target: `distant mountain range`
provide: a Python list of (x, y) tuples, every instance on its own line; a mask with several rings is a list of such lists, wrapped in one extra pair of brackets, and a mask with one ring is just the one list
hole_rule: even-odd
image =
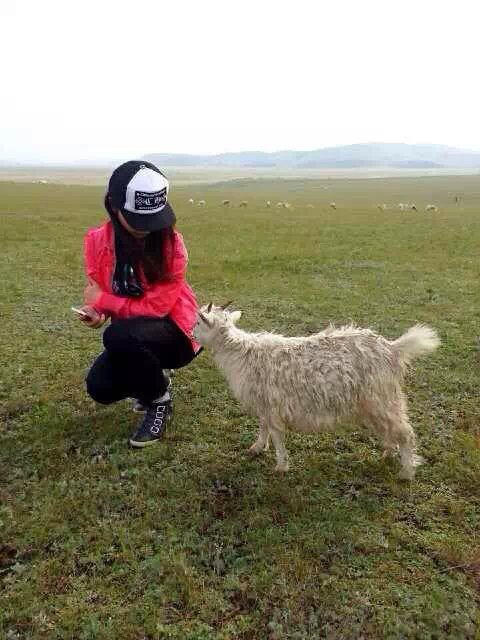
[(143, 158), (162, 167), (169, 166), (252, 168), (294, 168), (298, 169), (319, 168), (357, 168), (382, 167), (412, 169), (445, 168), (480, 168), (480, 152), (476, 152), (442, 145), (405, 144), (399, 143), (366, 143), (332, 147), (309, 151), (299, 151), (289, 150), (270, 153), (260, 152), (237, 152), (214, 155), (166, 154), (148, 154)]

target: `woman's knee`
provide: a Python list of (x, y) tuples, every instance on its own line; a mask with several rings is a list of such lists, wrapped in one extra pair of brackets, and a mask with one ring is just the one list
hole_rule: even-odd
[(90, 371), (85, 380), (87, 393), (96, 402), (107, 405), (116, 401), (111, 385), (106, 381), (98, 380)]

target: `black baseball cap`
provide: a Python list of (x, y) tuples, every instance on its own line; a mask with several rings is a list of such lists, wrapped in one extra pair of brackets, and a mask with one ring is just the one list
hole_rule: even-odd
[(109, 179), (107, 197), (110, 196), (111, 204), (121, 211), (127, 222), (134, 229), (141, 231), (156, 231), (173, 225), (176, 221), (175, 213), (167, 200), (169, 188), (169, 182), (162, 172), (151, 162), (133, 160), (125, 163), (116, 168)]

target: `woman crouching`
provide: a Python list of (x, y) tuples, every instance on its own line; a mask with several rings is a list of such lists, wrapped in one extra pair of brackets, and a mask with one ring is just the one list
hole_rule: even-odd
[(175, 215), (167, 199), (169, 187), (168, 181), (156, 166), (148, 162), (130, 161), (118, 167), (111, 176), (105, 198), (105, 206), (110, 219), (98, 228), (90, 229), (86, 235), (84, 247), (88, 284), (85, 290), (82, 322), (92, 328), (100, 328), (108, 318), (112, 321), (103, 334), (104, 350), (93, 364), (86, 378), (87, 391), (96, 402), (108, 404), (127, 398), (135, 399), (134, 410), (146, 412), (130, 442), (133, 447), (144, 447), (156, 442), (162, 437), (173, 410), (169, 376), (165, 370), (183, 367), (192, 361), (201, 347), (190, 338), (198, 309), (195, 296), (185, 279), (188, 256), (181, 234), (175, 230)]

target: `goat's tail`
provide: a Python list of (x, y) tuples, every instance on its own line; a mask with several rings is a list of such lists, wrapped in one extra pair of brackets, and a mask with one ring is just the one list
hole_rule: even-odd
[(403, 364), (408, 364), (416, 358), (434, 351), (438, 348), (441, 342), (437, 332), (433, 329), (425, 325), (417, 324), (409, 329), (406, 333), (391, 343), (392, 348)]

